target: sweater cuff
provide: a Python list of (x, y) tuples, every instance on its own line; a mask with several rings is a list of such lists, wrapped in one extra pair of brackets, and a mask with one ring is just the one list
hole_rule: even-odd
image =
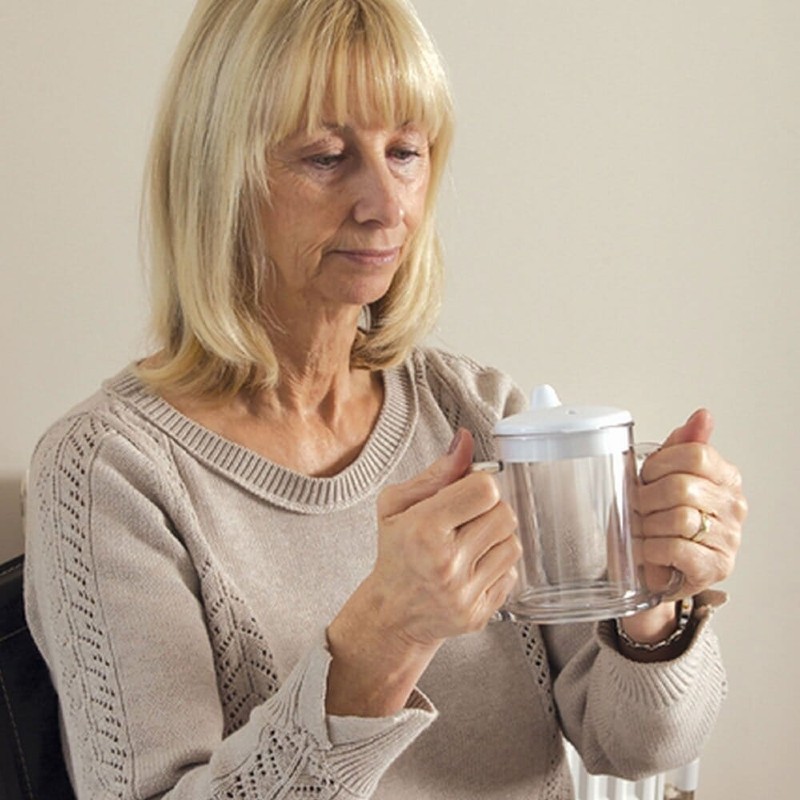
[(614, 622), (609, 620), (598, 623), (596, 631), (601, 650), (613, 665), (611, 674), (617, 678), (620, 690), (634, 700), (656, 708), (666, 706), (674, 702), (691, 690), (701, 674), (714, 673), (714, 680), (721, 694), (725, 695), (726, 683), (724, 671), (721, 665), (717, 640), (709, 624), (714, 612), (728, 601), (725, 592), (714, 590), (707, 590), (696, 595), (693, 616), (694, 624), (689, 643), (679, 656), (671, 660), (655, 662), (638, 662), (628, 659), (619, 652)]
[(337, 717), (325, 713), (328, 670), (331, 662), (331, 656), (323, 643), (314, 646), (295, 667), (273, 700), (273, 711), (285, 725), (305, 730), (314, 742), (332, 777), (358, 797), (368, 797), (374, 792), (381, 777), (391, 764), (436, 718), (437, 713), (428, 699), (416, 689), (412, 694), (405, 708), (393, 715), (381, 718)]
[(392, 715), (386, 717), (372, 718), (330, 715), (326, 717), (328, 733), (331, 744), (335, 747), (339, 745), (351, 745), (364, 740), (373, 739), (387, 732), (393, 727), (407, 722), (420, 715), (426, 726), (435, 718), (437, 713), (429, 699), (419, 690), (415, 688), (404, 709)]

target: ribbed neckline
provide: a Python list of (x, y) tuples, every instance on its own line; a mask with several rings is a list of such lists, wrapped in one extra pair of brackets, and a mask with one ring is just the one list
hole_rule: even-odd
[(305, 476), (277, 464), (247, 448), (229, 440), (188, 418), (160, 397), (152, 393), (135, 374), (130, 366), (104, 384), (104, 390), (135, 410), (203, 463), (273, 504), (285, 509), (306, 514), (322, 514), (352, 506), (374, 492), (403, 456), (416, 423), (418, 411), (417, 396), (410, 365), (407, 361), (403, 366), (384, 371), (384, 401), (375, 426), (357, 459), (336, 476), (320, 478)]

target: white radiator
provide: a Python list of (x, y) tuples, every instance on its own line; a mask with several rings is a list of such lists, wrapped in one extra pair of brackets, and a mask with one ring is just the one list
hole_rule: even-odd
[(694, 800), (699, 776), (699, 759), (684, 767), (635, 782), (608, 776), (590, 775), (586, 770), (578, 754), (570, 744), (565, 741), (567, 757), (575, 788), (576, 800)]

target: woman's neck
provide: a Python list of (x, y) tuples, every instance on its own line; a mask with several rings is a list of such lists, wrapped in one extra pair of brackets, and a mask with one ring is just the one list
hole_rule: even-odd
[(271, 331), (270, 336), (279, 367), (278, 385), (256, 398), (256, 407), (268, 407), (273, 410), (304, 415), (320, 414), (328, 419), (334, 419), (340, 406), (344, 406), (364, 390), (369, 376), (362, 370), (354, 370), (351, 366), (351, 353), (356, 334), (357, 318), (350, 313), (349, 318), (305, 320), (303, 325), (297, 320), (284, 331), (280, 329)]
[(239, 396), (222, 404), (215, 404), (188, 396), (168, 396), (164, 398), (185, 415), (222, 436), (302, 474), (324, 476), (336, 474), (357, 458), (376, 423), (383, 401), (383, 383), (379, 373), (353, 368), (349, 361), (356, 330), (355, 317), (351, 326), (293, 326), (291, 335), (271, 331), (271, 337), (279, 365), (279, 381), (275, 387)]
[(379, 373), (361, 369), (353, 369), (348, 365), (337, 370), (323, 369), (304, 363), (303, 370), (288, 367), (284, 360), (279, 385), (231, 408), (205, 423), (223, 435), (298, 473), (320, 477), (335, 475), (357, 459), (376, 424), (383, 402), (384, 392), (382, 379)]

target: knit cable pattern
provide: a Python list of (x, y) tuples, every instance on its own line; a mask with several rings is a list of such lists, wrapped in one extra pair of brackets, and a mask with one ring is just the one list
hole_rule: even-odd
[(247, 722), (252, 710), (277, 692), (280, 683), (272, 657), (258, 623), (237, 592), (224, 583), (209, 556), (198, 570), (204, 602), (204, 608), (211, 637), (218, 683), (225, 716), (225, 737)]
[(545, 645), (538, 627), (532, 623), (512, 622), (519, 635), (525, 657), (531, 671), (531, 676), (537, 686), (537, 696), (541, 698), (544, 711), (553, 724), (549, 726), (550, 734), (547, 744), (548, 754), (548, 768), (541, 800), (568, 800), (573, 797), (573, 786), (568, 768), (558, 722), (552, 687), (550, 671)]
[[(40, 499), (36, 511), (40, 516), (49, 514), (54, 535), (43, 543), (43, 554), (54, 591), (46, 596), (53, 620), (51, 629), (58, 632), (57, 663), (52, 665), (62, 705), (83, 718), (81, 749), (91, 753), (91, 759), (83, 759), (84, 769), (90, 769), (109, 796), (122, 798), (131, 780), (129, 755), (126, 748), (125, 716), (114, 666), (114, 660), (97, 596), (97, 588), (91, 567), (91, 540), (89, 536), (90, 493), (87, 489), (91, 461), (98, 443), (109, 430), (94, 418), (76, 420), (57, 446), (57, 452), (47, 454), (39, 461), (43, 466), (36, 476), (37, 491), (31, 493)], [(44, 498), (56, 498), (52, 506), (46, 505)]]

